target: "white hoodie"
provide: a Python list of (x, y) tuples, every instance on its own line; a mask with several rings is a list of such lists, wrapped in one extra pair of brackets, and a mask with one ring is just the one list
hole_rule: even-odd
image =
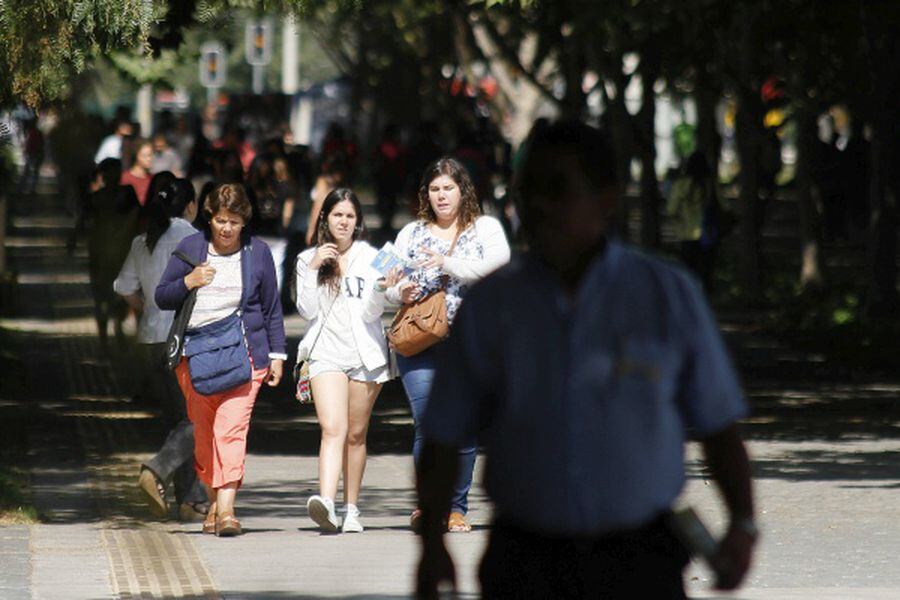
[[(383, 276), (371, 265), (378, 251), (365, 241), (354, 241), (347, 256), (348, 272), (341, 274), (341, 291), (351, 290), (345, 294), (351, 317), (351, 330), (364, 367), (371, 371), (388, 364), (388, 348), (381, 321), (385, 303), (385, 294), (375, 290), (375, 281)], [(308, 267), (317, 250), (313, 247), (302, 252), (298, 257), (296, 265), (297, 307), (300, 316), (311, 323), (298, 348), (298, 359), (303, 360), (308, 358), (313, 344), (322, 326), (322, 321), (332, 301), (332, 293), (327, 288), (318, 286), (318, 270)]]

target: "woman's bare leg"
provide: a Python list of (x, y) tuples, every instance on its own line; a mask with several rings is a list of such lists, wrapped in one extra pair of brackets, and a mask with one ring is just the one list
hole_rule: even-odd
[(225, 514), (234, 513), (234, 509), (237, 487), (238, 487), (236, 482), (225, 484), (225, 485), (216, 490), (216, 501), (217, 513), (220, 515)]
[(348, 430), (348, 388), (349, 380), (344, 373), (334, 372), (327, 372), (316, 376), (310, 381), (318, 420), (322, 433), (319, 457), (319, 475), (320, 495), (334, 500), (336, 496), (338, 483), (342, 469), (344, 449)]
[(346, 454), (344, 476), (344, 503), (357, 505), (366, 462), (367, 454), (366, 439), (371, 413), (376, 399), (382, 386), (378, 383), (371, 382), (349, 381), (348, 419), (348, 432), (346, 440)]

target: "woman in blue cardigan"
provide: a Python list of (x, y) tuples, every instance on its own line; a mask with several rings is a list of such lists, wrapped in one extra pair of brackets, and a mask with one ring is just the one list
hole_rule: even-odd
[(176, 374), (187, 403), (187, 410), (195, 431), (195, 466), (199, 477), (207, 487), (212, 503), (202, 532), (225, 536), (239, 535), (242, 527), (234, 514), (235, 495), (243, 480), (247, 433), (253, 406), (262, 383), (277, 387), (282, 376), (285, 353), (285, 336), (274, 263), (268, 246), (260, 240), (245, 234), (244, 230), (253, 210), (241, 185), (225, 184), (215, 188), (208, 197), (204, 210), (209, 222), (209, 231), (186, 237), (176, 248), (199, 264), (194, 267), (173, 254), (155, 292), (156, 305), (165, 310), (176, 310), (192, 290), (197, 288), (197, 298), (188, 323), (188, 332), (226, 318), (242, 307), (241, 317), (252, 366), (252, 375), (249, 381), (219, 393), (204, 395), (195, 390), (187, 362), (183, 357), (176, 370)]

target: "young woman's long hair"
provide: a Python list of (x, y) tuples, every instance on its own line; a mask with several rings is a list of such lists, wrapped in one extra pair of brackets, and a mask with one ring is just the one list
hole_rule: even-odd
[(195, 200), (195, 194), (193, 186), (190, 182), (184, 179), (175, 179), (159, 191), (150, 201), (147, 207), (148, 218), (149, 222), (146, 237), (146, 244), (151, 255), (159, 240), (168, 229), (172, 218), (181, 217), (189, 204)]
[(459, 186), (461, 199), (460, 210), (458, 218), (460, 231), (465, 230), (482, 212), (479, 204), (475, 187), (467, 170), (459, 161), (450, 157), (444, 157), (431, 164), (424, 172), (419, 184), (418, 197), (419, 206), (417, 216), (421, 220), (431, 223), (436, 222), (436, 216), (429, 200), (428, 190), (432, 181), (441, 176), (448, 176)]
[[(316, 247), (326, 243), (336, 243), (328, 225), (328, 217), (337, 204), (346, 200), (350, 201), (354, 208), (357, 219), (352, 238), (354, 240), (366, 239), (367, 231), (365, 227), (361, 205), (356, 195), (348, 188), (336, 188), (329, 193), (324, 200), (318, 216), (318, 221), (316, 225)], [(341, 275), (339, 261), (335, 260), (329, 260), (322, 263), (319, 269), (317, 282), (320, 286), (324, 285), (336, 293), (339, 289)]]

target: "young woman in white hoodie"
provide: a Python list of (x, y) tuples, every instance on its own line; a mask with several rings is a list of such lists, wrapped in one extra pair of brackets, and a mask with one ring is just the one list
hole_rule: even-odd
[[(381, 321), (385, 287), (397, 283), (397, 274), (380, 281), (381, 274), (371, 265), (378, 251), (363, 240), (365, 233), (360, 203), (354, 193), (346, 188), (338, 188), (329, 193), (324, 201), (315, 226), (316, 246), (301, 253), (296, 261), (297, 307), (300, 316), (309, 321), (309, 327), (299, 346), (298, 357), (309, 359), (312, 394), (322, 434), (319, 458), (319, 493), (309, 498), (307, 506), (310, 517), (326, 532), (361, 532), (363, 527), (359, 520), (358, 499), (366, 461), (366, 438), (371, 411), (383, 383), (389, 379), (389, 355)], [(344, 507), (342, 525), (337, 516), (334, 504), (339, 480), (343, 472)]]

